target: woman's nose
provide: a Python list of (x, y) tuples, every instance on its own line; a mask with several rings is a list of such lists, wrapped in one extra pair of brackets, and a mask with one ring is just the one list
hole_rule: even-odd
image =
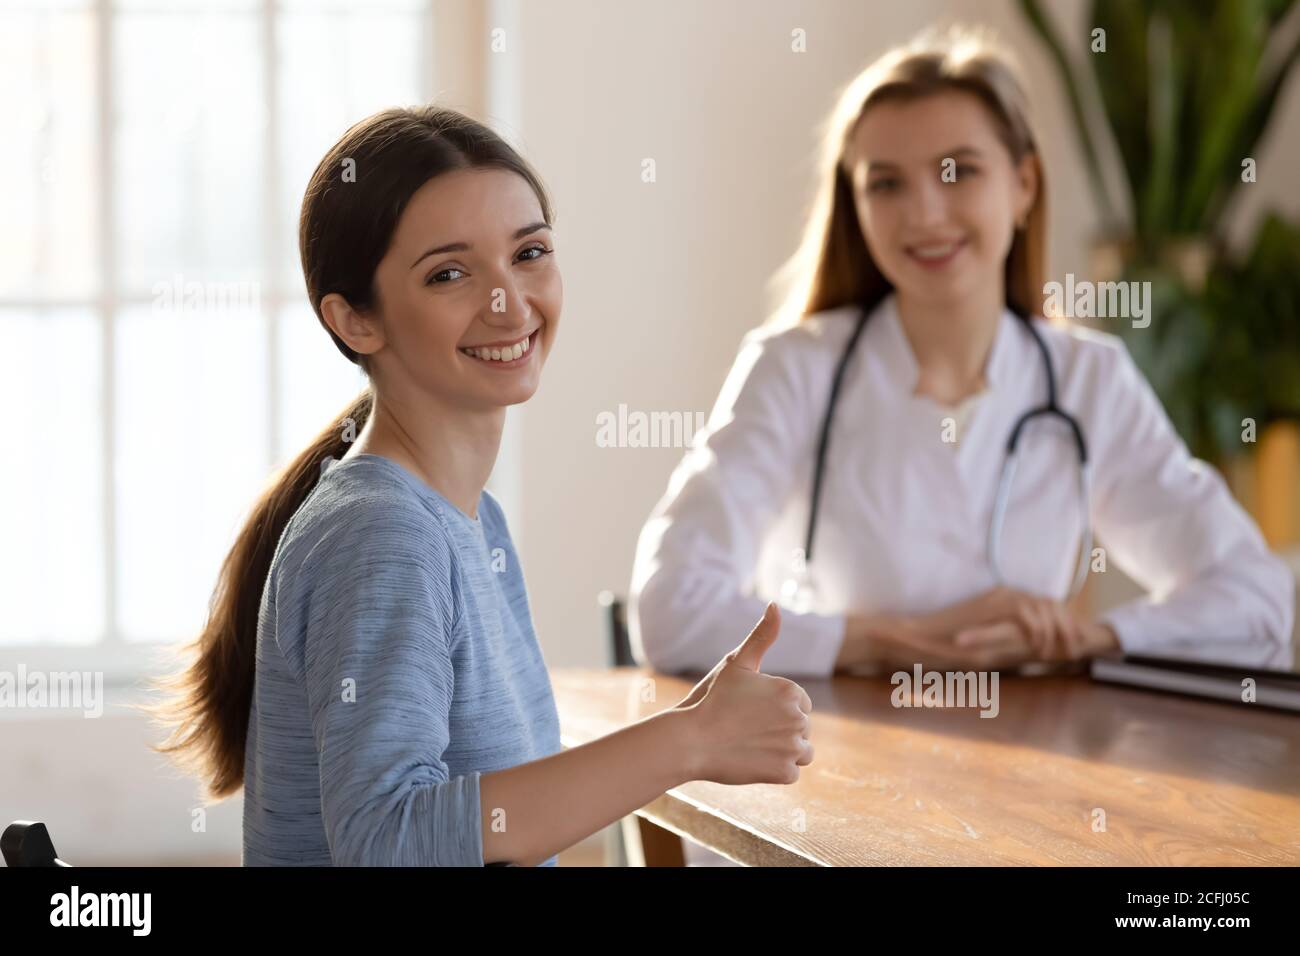
[(483, 316), (484, 323), (495, 327), (507, 329), (523, 328), (529, 320), (530, 309), (523, 295), (513, 282), (505, 280), (491, 288)]
[(912, 193), (908, 209), (909, 225), (913, 227), (929, 227), (943, 222), (947, 219), (948, 198), (947, 189), (952, 185), (942, 182), (937, 176), (931, 177), (927, 176), (921, 179)]

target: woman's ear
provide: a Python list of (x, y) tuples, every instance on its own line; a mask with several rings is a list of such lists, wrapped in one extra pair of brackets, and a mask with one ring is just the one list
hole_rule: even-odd
[(1023, 228), (1034, 205), (1041, 185), (1039, 171), (1038, 155), (1034, 152), (1027, 152), (1016, 165), (1017, 187), (1015, 221)]
[(378, 351), (385, 343), (382, 325), (376, 317), (364, 315), (353, 308), (341, 294), (330, 293), (321, 300), (321, 314), (328, 327), (353, 351), (360, 355), (368, 355)]

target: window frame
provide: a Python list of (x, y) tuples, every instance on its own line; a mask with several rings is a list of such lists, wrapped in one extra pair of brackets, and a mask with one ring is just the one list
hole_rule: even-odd
[[(103, 499), (101, 560), (104, 572), (104, 620), (99, 640), (83, 644), (62, 643), (57, 639), (0, 645), (0, 659), (25, 666), (29, 672), (102, 672), (106, 686), (121, 686), (175, 670), (179, 652), (199, 636), (195, 633), (170, 641), (129, 641), (119, 628), (118, 509), (116, 396), (117, 316), (124, 307), (152, 304), (152, 297), (122, 292), (113, 239), (120, 215), (115, 199), (115, 132), (111, 119), (117, 100), (114, 46), (119, 17), (128, 12), (115, 0), (91, 0), (83, 7), (93, 17), (94, 82), (93, 139), (99, 178), (97, 227), (98, 293), (87, 297), (3, 297), (0, 306), (29, 309), (37, 313), (60, 307), (86, 309), (97, 319), (100, 331), (100, 482)], [(282, 313), (298, 299), (282, 285), (284, 256), (281, 202), (282, 195), (279, 78), (276, 54), (281, 15), (292, 10), (279, 0), (260, 0), (250, 8), (258, 13), (266, 116), (262, 214), (265, 248), (259, 305), (266, 329), (268, 396), (267, 461), (278, 462), (281, 438), (280, 363)], [(488, 114), (507, 135), (520, 128), (517, 67), (487, 55), (480, 75)], [(522, 484), (519, 463), (522, 442), (521, 409), (510, 409), (498, 461), (489, 484), (509, 516), (521, 512)], [(435, 0), (421, 0), (410, 8), (423, 25), (417, 54), (419, 95), (427, 102), (434, 97), (439, 17)], [(471, 29), (518, 24), (517, 0), (490, 0), (478, 16), (454, 25)], [(350, 10), (349, 4), (323, 5), (322, 10)]]

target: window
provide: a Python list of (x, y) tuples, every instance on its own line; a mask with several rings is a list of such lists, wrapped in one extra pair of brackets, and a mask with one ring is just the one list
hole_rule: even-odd
[(6, 541), (0, 555), (0, 652), (32, 660), (75, 646), (77, 669), (114, 670), (113, 663), (146, 660), (152, 647), (191, 640), (201, 628), (220, 564), (245, 513), (271, 472), (305, 445), (360, 388), (364, 379), (335, 349), (307, 303), (297, 255), (297, 209), (313, 166), (347, 126), (379, 108), (431, 99), (432, 26), (428, 0), (332, 3), (279, 0), (43, 0), (0, 5), (0, 121), (10, 133), (0, 154), (0, 338), (8, 347), (0, 387), (7, 428), (0, 479)]

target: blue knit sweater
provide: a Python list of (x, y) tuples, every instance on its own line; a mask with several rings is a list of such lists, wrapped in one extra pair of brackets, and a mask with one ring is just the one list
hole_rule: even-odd
[(558, 718), (549, 679), (531, 622), (523, 576), (501, 509), (486, 490), (473, 520), (394, 460), (364, 453), (327, 466), (316, 486), (281, 535), (263, 593), (257, 636), (256, 681), (246, 748), (243, 853), (244, 865), (483, 865), (479, 775), (541, 758), (560, 750)]

